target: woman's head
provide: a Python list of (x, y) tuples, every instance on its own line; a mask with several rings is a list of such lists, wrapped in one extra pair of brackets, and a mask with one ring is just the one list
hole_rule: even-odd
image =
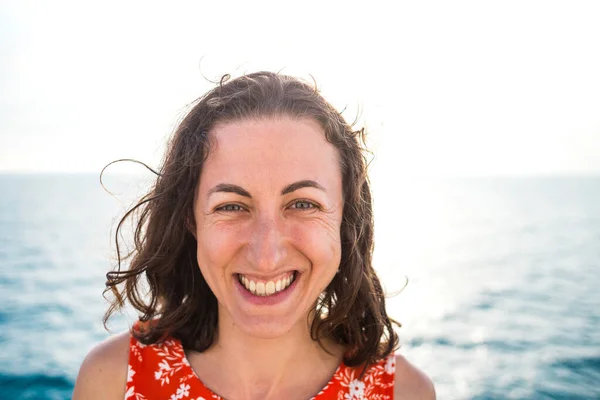
[[(343, 118), (312, 86), (292, 77), (260, 71), (231, 80), (223, 79), (219, 85), (197, 101), (173, 135), (154, 187), (124, 218), (138, 214), (135, 244), (129, 270), (109, 272), (107, 286), (118, 296), (105, 318), (127, 298), (141, 314), (141, 320), (155, 319), (152, 329), (140, 338), (151, 343), (166, 335), (178, 337), (187, 347), (202, 351), (210, 346), (216, 338), (219, 307), (252, 334), (276, 336), (300, 319), (301, 313), (290, 316), (285, 307), (291, 300), (304, 313), (312, 309), (311, 334), (315, 340), (331, 339), (349, 349), (346, 362), (350, 365), (374, 360), (388, 354), (398, 342), (386, 313), (382, 289), (372, 266), (373, 234), (372, 202), (367, 175), (363, 131), (353, 131)], [(281, 309), (242, 302), (232, 289), (252, 295), (244, 286), (256, 292), (261, 283), (268, 290), (286, 285), (290, 276), (295, 280), (290, 287), (272, 298), (290, 297), (281, 301)], [(151, 290), (149, 296), (143, 296), (142, 276)], [(294, 297), (294, 289), (304, 296)]]
[(320, 126), (312, 119), (267, 116), (219, 124), (210, 130), (211, 150), (203, 165), (194, 205), (194, 225), (191, 229), (197, 241), (197, 261), (203, 276), (219, 302), (220, 327), (227, 326), (255, 337), (277, 337), (294, 330), (301, 335), (307, 336), (307, 318), (319, 296), (332, 280), (340, 265), (341, 253), (340, 229), (344, 205), (342, 191), (342, 180), (337, 149), (326, 140)]

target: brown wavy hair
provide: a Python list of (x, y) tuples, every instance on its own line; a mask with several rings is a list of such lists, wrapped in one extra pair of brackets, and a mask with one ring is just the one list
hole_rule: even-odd
[[(348, 349), (343, 359), (347, 366), (368, 365), (386, 357), (398, 347), (398, 337), (393, 328), (394, 321), (386, 313), (384, 292), (372, 264), (374, 232), (372, 200), (367, 171), (368, 163), (364, 129), (353, 130), (338, 111), (321, 96), (316, 87), (296, 78), (272, 72), (258, 72), (232, 79), (227, 75), (211, 90), (197, 100), (174, 132), (152, 188), (121, 219), (116, 230), (115, 239), (118, 264), (116, 270), (108, 273), (104, 295), (111, 291), (115, 297), (103, 318), (105, 326), (111, 315), (128, 301), (138, 311), (140, 322), (151, 321), (144, 330), (134, 330), (133, 334), (143, 343), (151, 344), (170, 336), (180, 339), (184, 347), (201, 352), (213, 345), (218, 329), (217, 300), (202, 275), (196, 258), (197, 244), (192, 232), (194, 199), (203, 165), (210, 151), (209, 133), (216, 123), (275, 116), (314, 119), (320, 124), (328, 141), (338, 149), (341, 163), (344, 205), (341, 227), (341, 260), (338, 272), (317, 301), (310, 336), (323, 346), (322, 339), (329, 338)], [(123, 255), (119, 245), (119, 235), (127, 218), (132, 218), (135, 226), (133, 251)], [(122, 263), (129, 259), (129, 267), (122, 271)]]

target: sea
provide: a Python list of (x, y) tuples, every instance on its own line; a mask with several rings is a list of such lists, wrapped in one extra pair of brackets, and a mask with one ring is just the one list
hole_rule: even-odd
[[(387, 294), (387, 313), (401, 323), (399, 352), (433, 379), (439, 399), (600, 399), (600, 176), (565, 176), (551, 177), (410, 179), (384, 180), (374, 185), (376, 238), (374, 262)], [(112, 334), (123, 330), (136, 318), (130, 309), (110, 320), (108, 333), (101, 323), (108, 304), (102, 295), (106, 273), (115, 266), (114, 231), (119, 218), (152, 181), (152, 177), (132, 175), (107, 176), (102, 187), (96, 174), (0, 174), (0, 399), (70, 399), (80, 363), (93, 345)]]

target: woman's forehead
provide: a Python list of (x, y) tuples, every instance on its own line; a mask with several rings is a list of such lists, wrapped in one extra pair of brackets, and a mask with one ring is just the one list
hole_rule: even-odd
[(201, 178), (201, 188), (222, 180), (240, 180), (247, 181), (268, 179), (274, 182), (285, 184), (289, 181), (307, 179), (323, 181), (323, 185), (336, 186), (341, 177), (339, 158), (337, 149), (326, 140), (324, 133), (318, 122), (310, 119), (299, 119), (284, 117), (276, 117), (241, 121), (217, 125), (211, 132), (211, 140), (212, 144), (210, 154), (203, 167)]
[(270, 148), (276, 147), (280, 148), (301, 147), (305, 144), (310, 147), (321, 147), (325, 148), (328, 143), (321, 125), (315, 120), (311, 118), (297, 118), (285, 116), (271, 116), (273, 117), (250, 118), (237, 121), (216, 124), (211, 130), (209, 134), (214, 143), (224, 148), (224, 153), (234, 150), (239, 147), (257, 146), (266, 151)]

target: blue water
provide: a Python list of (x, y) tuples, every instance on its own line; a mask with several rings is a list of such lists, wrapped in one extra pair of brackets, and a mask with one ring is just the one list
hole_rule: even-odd
[[(400, 331), (403, 354), (433, 379), (440, 399), (600, 399), (600, 177), (565, 178), (464, 179), (429, 181), (401, 181), (392, 185), (375, 182), (376, 242), (375, 261), (389, 294), (389, 312), (404, 325)], [(107, 336), (100, 321), (107, 304), (101, 295), (106, 272), (114, 263), (111, 244), (116, 219), (144, 185), (135, 177), (108, 177), (107, 186), (119, 193), (116, 200), (101, 189), (95, 175), (0, 175), (0, 399), (69, 399), (79, 365), (92, 345)], [(115, 320), (110, 326), (116, 333), (126, 327), (133, 315), (127, 314)], [(407, 276), (410, 283), (402, 291)]]

